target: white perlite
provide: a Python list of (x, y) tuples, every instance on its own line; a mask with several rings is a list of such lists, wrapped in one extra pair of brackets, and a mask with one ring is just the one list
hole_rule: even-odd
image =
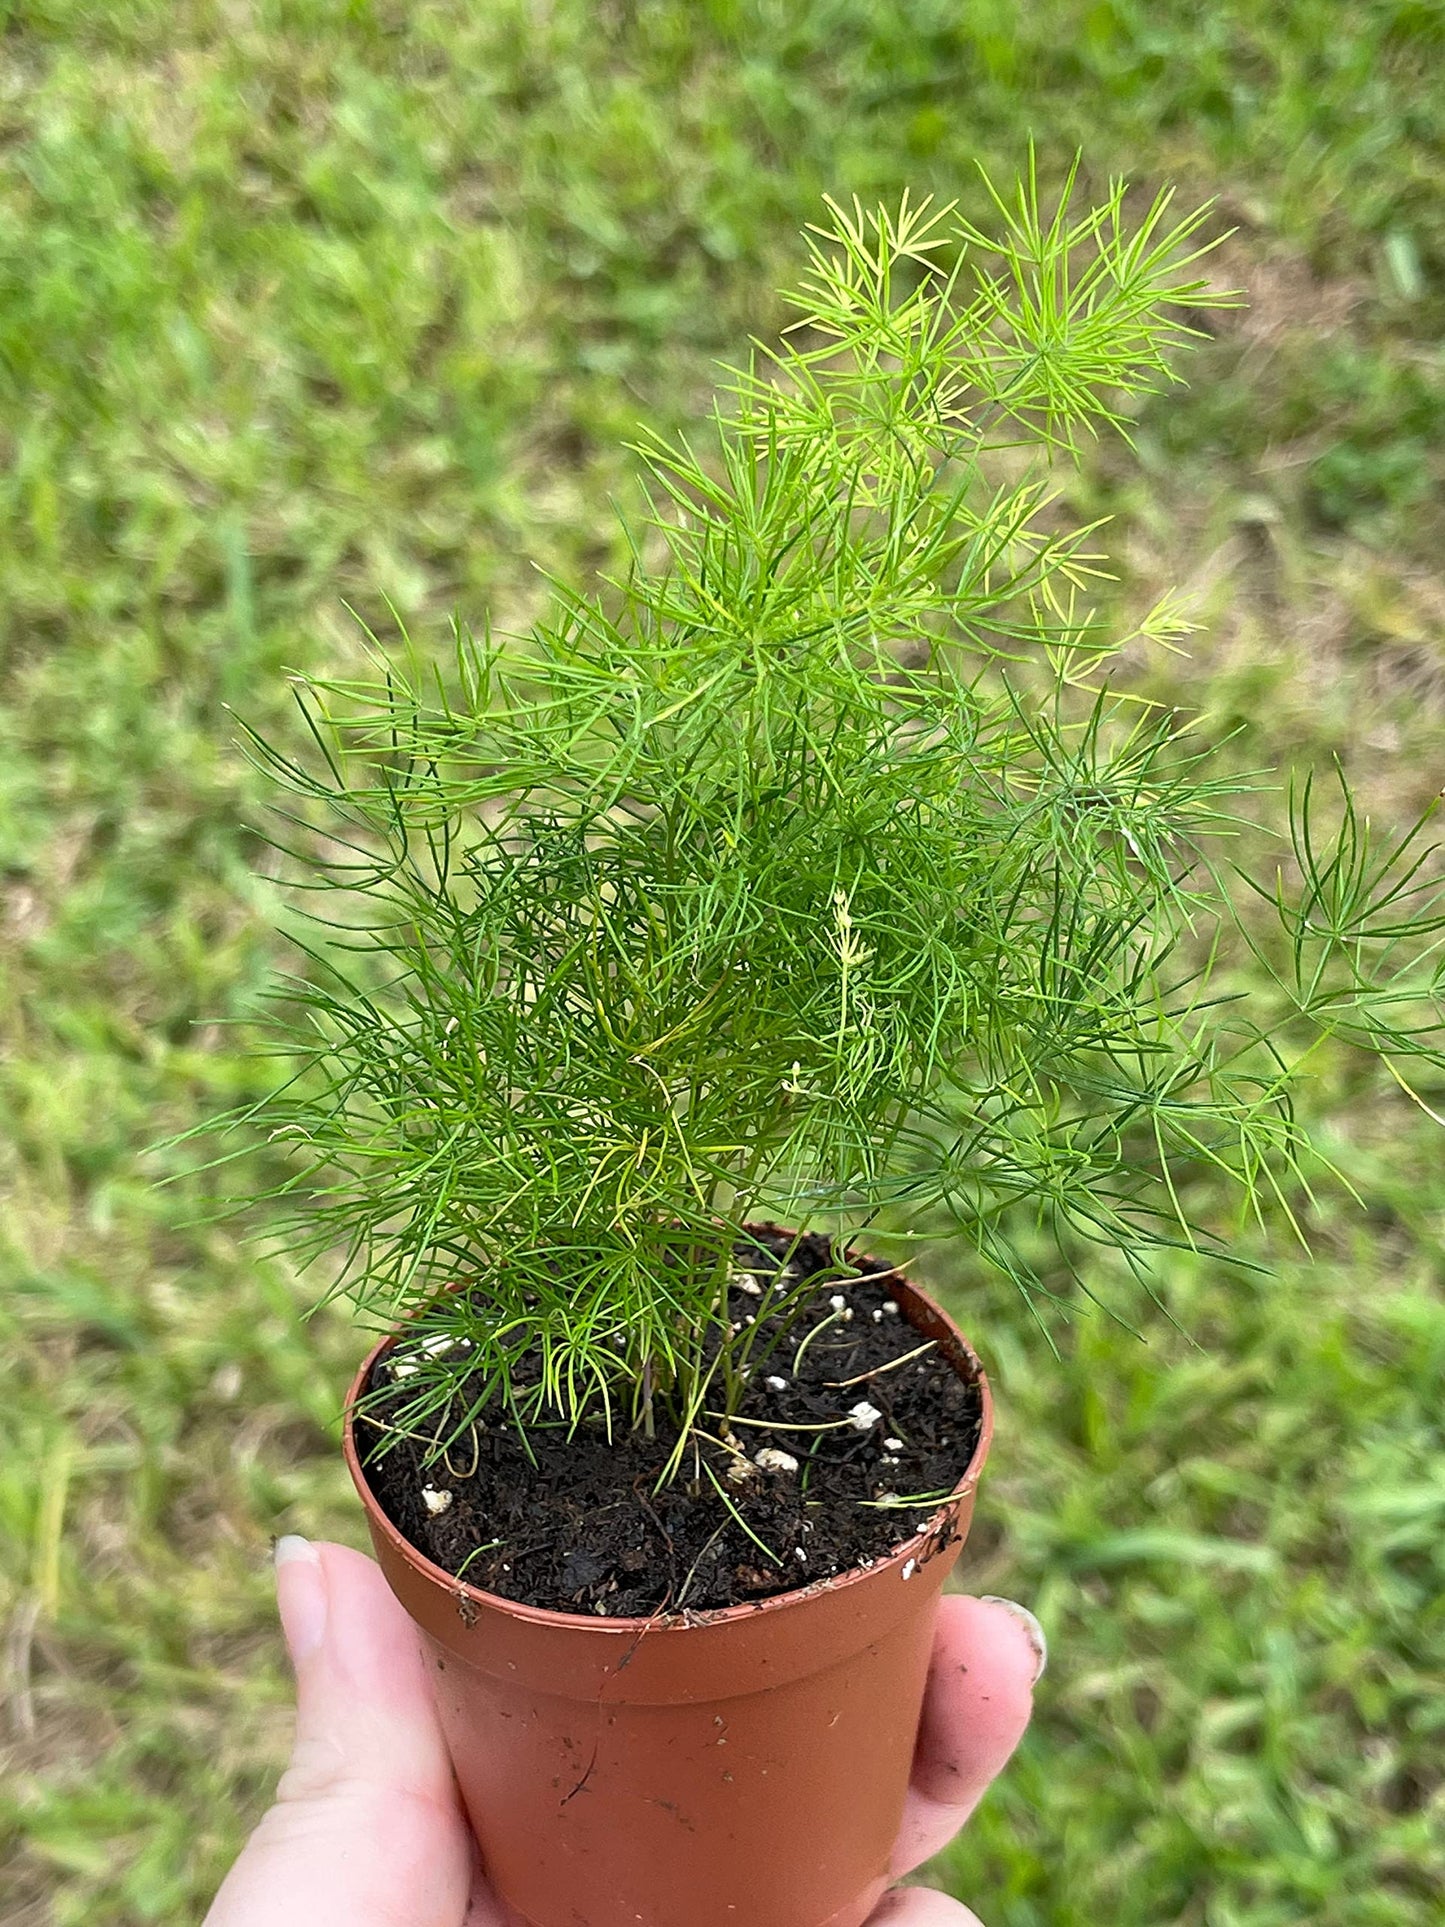
[(853, 1428), (861, 1432), (865, 1432), (871, 1429), (880, 1421), (883, 1415), (879, 1409), (864, 1399), (851, 1407), (849, 1413), (849, 1420)]
[(776, 1447), (763, 1447), (755, 1456), (754, 1463), (763, 1470), (790, 1473), (798, 1471), (799, 1461), (791, 1454)]
[(434, 1357), (444, 1357), (456, 1351), (463, 1351), (471, 1349), (471, 1341), (464, 1337), (456, 1337), (442, 1332), (423, 1339), (418, 1348), (421, 1353)]
[(452, 1506), (454, 1495), (450, 1490), (440, 1489), (425, 1485), (422, 1489), (422, 1498), (429, 1515), (436, 1516), (444, 1513)]
[(883, 1450), (890, 1453), (901, 1453), (904, 1448), (904, 1441), (895, 1437), (885, 1437), (882, 1442)]
[(847, 1302), (843, 1294), (836, 1293), (830, 1296), (829, 1303), (832, 1310), (841, 1311), (846, 1308)]
[(917, 1561), (911, 1557), (905, 1564), (902, 1569), (902, 1577), (904, 1581), (910, 1580), (917, 1568)]
[(777, 1392), (786, 1391), (788, 1381), (780, 1375), (774, 1374), (766, 1377), (764, 1383), (770, 1389)]
[(885, 1314), (893, 1316), (901, 1316), (900, 1308), (896, 1301), (890, 1298), (884, 1305), (882, 1309)]
[(404, 1380), (414, 1376), (421, 1368), (421, 1361), (430, 1358), (442, 1358), (471, 1349), (472, 1340), (443, 1333), (436, 1333), (419, 1340), (410, 1356), (392, 1355), (390, 1362), (391, 1370), (395, 1379)]

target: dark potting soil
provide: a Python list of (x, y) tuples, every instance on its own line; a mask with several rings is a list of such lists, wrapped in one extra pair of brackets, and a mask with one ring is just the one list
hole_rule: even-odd
[[(678, 1434), (661, 1424), (655, 1437), (591, 1426), (530, 1430), (531, 1459), (503, 1410), (494, 1407), (443, 1456), (427, 1441), (387, 1442), (386, 1420), (406, 1400), (384, 1357), (373, 1372), (368, 1406), (356, 1427), (368, 1481), (387, 1518), (435, 1564), (484, 1590), (537, 1608), (620, 1617), (707, 1610), (762, 1600), (884, 1557), (920, 1529), (937, 1505), (876, 1505), (880, 1498), (914, 1499), (951, 1490), (969, 1464), (980, 1429), (981, 1395), (899, 1311), (874, 1261), (859, 1259), (844, 1278), (827, 1240), (759, 1230), (756, 1241), (738, 1249), (729, 1315), (759, 1321), (758, 1357), (780, 1322), (759, 1313), (784, 1255), (798, 1280), (821, 1273), (818, 1290), (766, 1364), (754, 1373), (727, 1444), (717, 1421), (703, 1424), (672, 1483), (657, 1486)], [(473, 1401), (463, 1384), (454, 1417), (435, 1419), (433, 1436), (445, 1438)], [(796, 1468), (766, 1456), (770, 1450), (796, 1460)], [(725, 1489), (731, 1510), (703, 1466)]]

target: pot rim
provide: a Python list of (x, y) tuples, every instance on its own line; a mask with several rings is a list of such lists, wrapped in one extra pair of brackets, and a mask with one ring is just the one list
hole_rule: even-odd
[(904, 1564), (935, 1538), (955, 1505), (977, 1484), (993, 1436), (994, 1408), (988, 1377), (975, 1351), (946, 1311), (924, 1290), (895, 1271), (895, 1278), (880, 1281), (903, 1309), (895, 1279), (939, 1320), (956, 1344), (980, 1393), (980, 1430), (970, 1460), (954, 1488), (921, 1529), (881, 1559), (761, 1600), (723, 1608), (639, 1617), (607, 1617), (569, 1613), (534, 1606), (485, 1591), (438, 1566), (407, 1539), (380, 1507), (367, 1479), (355, 1441), (355, 1412), (376, 1361), (398, 1341), (405, 1327), (388, 1332), (368, 1352), (351, 1383), (345, 1400), (342, 1443), (345, 1462), (372, 1525), (420, 1576), (458, 1599), (543, 1627), (627, 1637), (726, 1625), (797, 1607), (821, 1593), (838, 1591), (872, 1578), (888, 1568)]

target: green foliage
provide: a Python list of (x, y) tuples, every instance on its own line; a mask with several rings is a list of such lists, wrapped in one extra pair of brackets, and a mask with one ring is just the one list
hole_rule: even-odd
[[(1166, 349), (1190, 331), (1178, 311), (1227, 304), (1195, 271), (1200, 214), (1171, 226), (1164, 195), (1128, 227), (1122, 185), (1088, 213), (1042, 209), (1032, 174), (989, 234), (950, 208), (838, 209), (814, 238), (789, 337), (735, 376), (705, 452), (651, 437), (642, 446), (650, 513), (629, 528), (631, 568), (599, 597), (565, 592), (519, 652), (460, 633), (453, 680), (383, 661), (379, 677), (302, 684), (318, 760), (255, 749), (335, 848), (308, 874), (321, 893), (314, 975), (287, 987), (283, 1051), (300, 1065), (275, 1097), (230, 1119), (297, 1142), (300, 1161), (276, 1193), (301, 1200), (281, 1234), (304, 1259), (344, 1250), (343, 1286), (367, 1311), (425, 1314), (410, 1411), (422, 1426), (473, 1370), (522, 1420), (601, 1407), (650, 1424), (659, 1393), (684, 1426), (745, 1383), (750, 1334), (727, 1323), (729, 1255), (748, 1221), (870, 1223), (889, 1204), (946, 1213), (983, 1258), (1032, 1291), (1012, 1222), (1025, 1207), (1066, 1246), (1081, 1237), (1120, 1251), (1141, 1276), (1148, 1249), (1197, 1244), (1179, 1189), (1193, 1165), (1212, 1164), (1258, 1212), (1299, 1178), (1310, 1147), (1292, 1111), (1301, 1019), (1381, 1053), (1436, 1059), (1431, 937), (1445, 922), (1420, 827), (1377, 854), (1347, 792), (1338, 835), (1321, 841), (1308, 785), (1295, 818), (1293, 889), (1274, 892), (1289, 955), (1277, 1011), (1227, 998), (1202, 947), (1234, 924), (1232, 889), (1217, 867), (1242, 790), (1180, 721), (1108, 686), (1116, 641), (1081, 602), (1098, 570), (1087, 527), (1061, 525), (1039, 465), (1017, 467), (1019, 449), (1066, 452), (1166, 374)], [(1182, 625), (1166, 602), (1142, 632), (1166, 642)], [(543, 1367), (522, 1395), (517, 1368), (531, 1352)]]
[[(1217, 194), (1237, 235), (1216, 273), (1250, 291), (1190, 356), (1189, 382), (1139, 411), (1132, 450), (1088, 444), (1061, 508), (1082, 522), (1111, 511), (1121, 580), (1098, 593), (1121, 632), (1168, 582), (1186, 580), (1203, 626), (1184, 656), (1126, 651), (1120, 680), (1197, 711), (1243, 766), (1345, 764), (1382, 833), (1413, 819), (1445, 768), (1445, 683), (1440, 670), (1441, 442), (1424, 416), (1445, 316), (1445, 114), (1438, 6), (1407, 0), (1156, 8), (1137, 0), (1042, 0), (1027, 9), (927, 0), (663, 0), (622, 8), (584, 0), (326, 0), (219, 8), (210, 0), (21, 0), (7, 9), (0, 111), (0, 375), (8, 432), (0, 492), (0, 1614), (4, 1616), (0, 1876), (9, 1912), (40, 1927), (194, 1923), (275, 1787), (292, 1717), (266, 1550), (274, 1532), (365, 1539), (336, 1449), (337, 1412), (361, 1342), (340, 1306), (303, 1321), (308, 1283), (210, 1223), (211, 1180), (156, 1188), (138, 1147), (263, 1088), (241, 1016), (278, 960), (275, 895), (249, 829), (260, 800), (220, 705), (230, 700), (294, 757), (305, 743), (280, 671), (352, 663), (343, 597), (380, 630), (390, 596), (427, 644), (458, 605), (525, 629), (538, 608), (531, 556), (568, 580), (623, 565), (608, 496), (635, 499), (620, 444), (640, 412), (672, 433), (706, 407), (710, 357), (781, 322), (772, 296), (826, 187), (891, 201), (907, 179), (964, 193), (970, 219), (989, 221), (972, 156), (1006, 178), (1034, 135), (1051, 179), (1083, 145), (1094, 168)], [(1190, 1218), (1271, 1269), (1258, 1287), (1184, 1254), (1159, 1266), (1158, 1290), (1188, 1336), (1145, 1313), (1146, 1345), (1099, 1316), (1052, 1323), (1053, 1357), (1015, 1293), (985, 1290), (966, 1244), (937, 1246), (929, 1274), (988, 1358), (1001, 1427), (961, 1579), (1038, 1606), (1054, 1649), (1028, 1744), (935, 1876), (996, 1926), (1435, 1927), (1445, 1867), (1439, 1821), (1445, 1541), (1440, 1525), (1443, 1176), (1436, 1130), (1375, 1061), (1326, 1045), (1298, 1113), (1372, 1204), (1322, 1194), (1308, 1269), (1240, 1223), (1229, 1186), (1201, 1165), (1184, 1193)], [(1129, 1283), (1104, 1250), (1077, 1254), (1084, 1283), (1113, 1300)], [(1070, 1288), (1041, 1238), (1023, 1245), (1051, 1289)], [(1274, 998), (1270, 976), (1245, 958), (1231, 987)], [(260, 1192), (278, 1175), (279, 1143), (248, 1167)], [(1445, 1113), (1445, 1083), (1411, 1079)]]

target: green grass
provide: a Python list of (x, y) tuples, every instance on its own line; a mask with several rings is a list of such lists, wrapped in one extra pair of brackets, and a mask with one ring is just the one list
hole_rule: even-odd
[[(1445, 12), (1433, 0), (1162, 9), (1131, 0), (1043, 0), (1027, 9), (941, 0), (666, 0), (635, 6), (53, 0), (0, 14), (0, 1108), (9, 1136), (0, 1158), (0, 1602), (8, 1627), (1, 1833), (6, 1919), (32, 1927), (193, 1920), (272, 1784), (288, 1725), (265, 1553), (276, 1530), (359, 1537), (334, 1450), (336, 1410), (357, 1342), (338, 1316), (303, 1325), (307, 1285), (195, 1219), (197, 1188), (156, 1189), (141, 1146), (256, 1087), (235, 1018), (274, 961), (267, 862), (226, 702), (285, 738), (286, 670), (345, 666), (358, 641), (343, 604), (439, 641), (451, 609), (521, 621), (542, 593), (530, 561), (585, 570), (617, 553), (607, 498), (630, 485), (617, 445), (637, 418), (683, 422), (708, 391), (708, 356), (780, 320), (770, 298), (824, 189), (892, 198), (906, 181), (972, 198), (972, 158), (1011, 173), (1031, 132), (1052, 165), (1084, 141), (1089, 172), (1221, 195), (1225, 277), (1253, 296), (1138, 425), (1138, 460), (1102, 450), (1074, 493), (1113, 515), (1128, 608), (1182, 578), (1208, 619), (1190, 664), (1138, 674), (1242, 728), (1248, 759), (1343, 757), (1380, 817), (1404, 819), (1445, 770), (1441, 477), (1445, 299)], [(1247, 1285), (1180, 1265), (1145, 1346), (1096, 1315), (1057, 1329), (1057, 1363), (1018, 1305), (935, 1257), (999, 1382), (1002, 1423), (967, 1578), (1038, 1605), (1056, 1653), (1027, 1749), (939, 1874), (996, 1926), (1425, 1927), (1441, 1887), (1445, 1537), (1441, 1141), (1394, 1087), (1338, 1060), (1313, 1100), (1371, 1209), (1326, 1208), (1312, 1268), (1279, 1246), (1274, 1277)]]

